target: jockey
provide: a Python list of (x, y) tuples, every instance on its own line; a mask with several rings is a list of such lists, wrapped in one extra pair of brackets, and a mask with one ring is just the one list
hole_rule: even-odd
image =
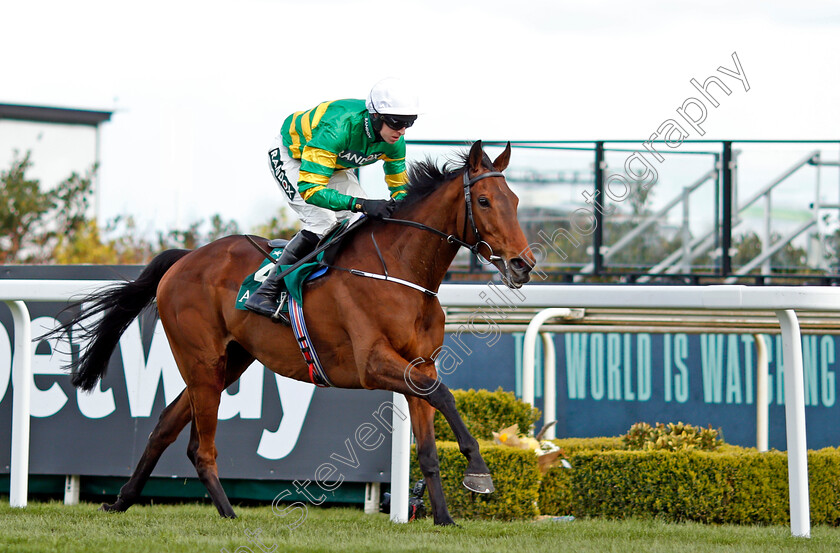
[[(268, 153), (269, 167), (278, 185), (302, 223), (302, 229), (289, 242), (277, 262), (278, 266), (293, 264), (314, 249), (318, 242), (331, 227), (359, 212), (373, 218), (389, 217), (397, 203), (406, 193), (405, 148), (404, 133), (415, 121), (419, 111), (417, 95), (399, 79), (387, 78), (376, 84), (371, 90), (366, 100), (348, 99), (322, 103), (308, 111), (292, 113), (283, 123), (281, 134), (276, 137)], [(275, 270), (247, 301), (245, 307), (254, 312), (287, 322), (279, 313), (278, 298), (283, 286)], [(384, 161), (385, 180), (390, 193), (390, 199), (367, 199), (354, 171), (358, 167), (373, 163), (380, 159)]]

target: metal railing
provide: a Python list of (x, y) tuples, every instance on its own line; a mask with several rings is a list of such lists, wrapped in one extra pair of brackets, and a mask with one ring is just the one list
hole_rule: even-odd
[[(778, 283), (840, 284), (835, 250), (840, 249), (840, 140), (762, 140), (686, 141), (676, 146), (660, 141), (607, 140), (603, 141), (515, 141), (508, 181), (515, 188), (564, 190), (555, 198), (543, 195), (536, 206), (520, 203), (520, 220), (530, 241), (546, 244), (539, 231), (550, 235), (555, 228), (572, 229), (575, 209), (589, 209), (595, 226), (591, 233), (578, 233), (579, 244), (567, 242), (540, 261), (541, 270), (554, 281), (574, 282), (745, 283), (759, 284)], [(645, 171), (656, 173), (657, 169), (663, 175), (651, 186), (657, 196), (639, 213), (628, 213), (627, 202), (610, 200), (610, 187), (618, 176), (635, 185), (644, 184)], [(466, 142), (420, 140), (409, 142), (409, 159), (437, 153), (443, 157)], [(451, 280), (476, 280), (484, 270), (462, 253), (450, 273)], [(657, 232), (668, 238), (665, 250), (657, 257), (638, 243)], [(795, 211), (800, 220), (794, 225), (777, 214), (784, 209)], [(796, 259), (801, 252), (811, 249), (807, 262)], [(504, 142), (484, 142), (487, 147), (504, 147)], [(650, 171), (638, 163), (629, 163), (644, 158)], [(763, 209), (759, 218), (755, 213), (758, 205)], [(839, 186), (825, 186), (835, 180)], [(633, 256), (640, 249), (645, 255)], [(619, 209), (610, 213), (609, 206)]]

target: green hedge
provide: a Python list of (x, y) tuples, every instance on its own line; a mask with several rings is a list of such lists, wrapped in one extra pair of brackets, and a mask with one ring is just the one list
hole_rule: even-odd
[[(496, 492), (488, 495), (471, 494), (461, 484), (467, 462), (454, 442), (438, 442), (438, 450), (444, 491), (452, 517), (510, 520), (531, 518), (538, 514), (622, 519), (629, 517), (652, 518), (675, 522), (688, 521), (728, 524), (789, 524), (789, 497), (786, 453), (776, 451), (760, 453), (753, 449), (726, 446), (715, 452), (691, 451), (621, 451), (620, 438), (555, 440), (571, 463), (572, 469), (557, 467), (540, 476), (534, 452), (481, 442), (481, 451), (493, 476)], [(808, 453), (811, 523), (840, 526), (840, 449), (829, 448)], [(415, 456), (412, 451), (412, 483), (422, 477)]]
[[(555, 441), (573, 468), (554, 467), (541, 476), (534, 452), (481, 442), (481, 450), (493, 476), (496, 490), (493, 494), (479, 495), (468, 492), (461, 484), (466, 462), (454, 442), (438, 441), (442, 480), (451, 515), (458, 518), (528, 519), (538, 514), (612, 518), (653, 517), (670, 521), (695, 521), (708, 523), (755, 524), (789, 524), (789, 497), (786, 453), (776, 451), (764, 453), (725, 444), (710, 452), (696, 450), (666, 451), (626, 451), (621, 437), (569, 438)], [(493, 432), (516, 423), (525, 434), (539, 418), (539, 411), (516, 399), (513, 394), (500, 389), (495, 392), (453, 390), (458, 409), (473, 435), (480, 440), (490, 440)], [(809, 451), (810, 512), (812, 523), (840, 526), (840, 449)], [(439, 440), (454, 439), (449, 427), (438, 412), (435, 421), (435, 432)], [(412, 469), (413, 482), (422, 477), (413, 452)]]
[(809, 452), (808, 458), (810, 503), (811, 507), (811, 518), (813, 522), (820, 524), (828, 524), (834, 526), (840, 526), (840, 478), (840, 449), (827, 448), (822, 450)]
[[(609, 518), (654, 517), (670, 521), (695, 521), (708, 523), (755, 524), (789, 524), (789, 498), (786, 454), (779, 452), (758, 453), (755, 449), (743, 449), (730, 446), (719, 452), (686, 451), (674, 452), (610, 451), (596, 452), (583, 450), (569, 457), (573, 469), (553, 468), (542, 478), (539, 507), (542, 514), (604, 517)], [(840, 525), (840, 451), (832, 448), (809, 452), (809, 474), (812, 523)]]
[(645, 422), (640, 422), (631, 426), (628, 432), (621, 437), (626, 450), (666, 450), (670, 451), (693, 450), (714, 451), (725, 445), (719, 429), (713, 429), (710, 425), (706, 428), (698, 427), (680, 422), (676, 423), (657, 423), (654, 427)]
[[(487, 390), (452, 390), (456, 406), (468, 429), (475, 438), (481, 440), (493, 440), (492, 432), (518, 423), (521, 433), (528, 433), (536, 421), (540, 419), (540, 411), (517, 399), (512, 392), (506, 392), (499, 388), (494, 393)], [(436, 439), (442, 441), (455, 441), (454, 434), (440, 412), (436, 412), (434, 423)]]
[(621, 437), (598, 437), (596, 438), (566, 438), (553, 440), (553, 442), (559, 446), (567, 457), (580, 451), (595, 452), (601, 451), (620, 450), (625, 449)]
[[(437, 442), (437, 448), (440, 461), (441, 479), (444, 493), (450, 513), (454, 518), (472, 518), (507, 520), (534, 518), (538, 514), (537, 507), (539, 489), (541, 476), (537, 467), (536, 456), (532, 451), (494, 445), (486, 442), (481, 442), (481, 453), (491, 472), (496, 491), (488, 495), (470, 493), (462, 484), (466, 464), (466, 460), (454, 442)], [(422, 477), (417, 460), (416, 451), (412, 448), (411, 477), (413, 483)], [(429, 510), (428, 491), (423, 498)]]

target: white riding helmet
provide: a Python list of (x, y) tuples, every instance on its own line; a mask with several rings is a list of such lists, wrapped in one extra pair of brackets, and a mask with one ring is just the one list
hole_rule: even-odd
[(386, 78), (374, 85), (369, 94), (366, 102), (366, 106), (369, 112), (390, 115), (411, 115), (415, 116), (419, 114), (419, 102), (416, 93), (400, 79), (394, 78)]

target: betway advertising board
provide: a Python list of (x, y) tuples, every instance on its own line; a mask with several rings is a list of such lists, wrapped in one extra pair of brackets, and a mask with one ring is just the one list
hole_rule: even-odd
[[(330, 479), (352, 482), (386, 482), (390, 480), (390, 438), (393, 413), (392, 393), (377, 391), (325, 389), (276, 375), (256, 362), (222, 395), (216, 439), (220, 477), (227, 478), (297, 480), (312, 479), (317, 468), (328, 462), (336, 468)], [(131, 475), (163, 408), (180, 394), (184, 386), (159, 320), (146, 313), (128, 327), (112, 357), (105, 378), (91, 394), (75, 390), (63, 368), (82, 344), (44, 340), (34, 344), (31, 408), (30, 474)], [(11, 383), (13, 324), (10, 312), (2, 305), (0, 319), (0, 472), (9, 472), (13, 389)], [(157, 465), (154, 476), (195, 477), (195, 469), (186, 457), (189, 424), (176, 442), (169, 447)], [(64, 304), (29, 302), (33, 339), (54, 327)], [(0, 268), (0, 276), (7, 278), (80, 278), (79, 268), (44, 267), (40, 268)], [(86, 279), (114, 279), (113, 270), (91, 266), (82, 272)], [(139, 267), (119, 267), (119, 273), (129, 279), (139, 274)]]

